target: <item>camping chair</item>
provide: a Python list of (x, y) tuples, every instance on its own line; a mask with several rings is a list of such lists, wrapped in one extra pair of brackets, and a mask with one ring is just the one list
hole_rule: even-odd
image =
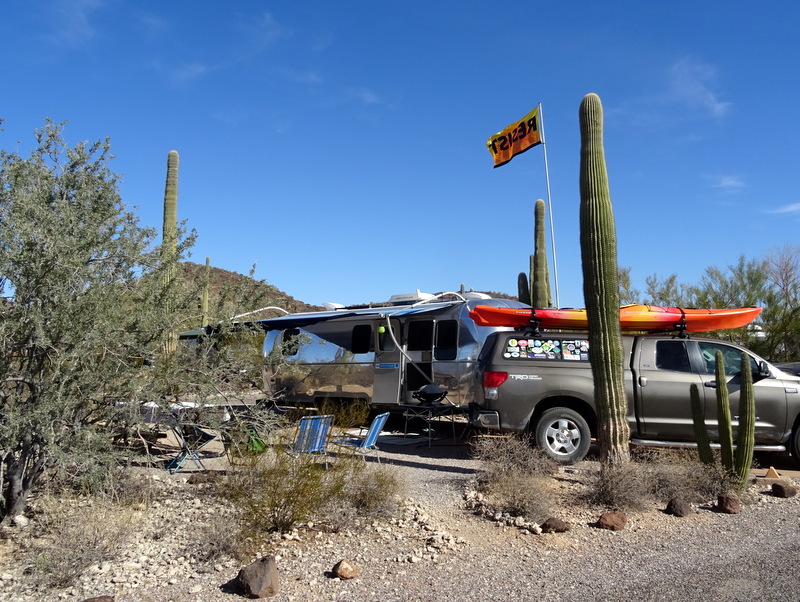
[(327, 436), (333, 420), (333, 414), (325, 415), (306, 416), (302, 417), (300, 421), (296, 438), (294, 444), (290, 447), (289, 451), (296, 455), (307, 453), (317, 453), (326, 454), (327, 450)]
[(182, 450), (167, 464), (167, 469), (173, 474), (177, 473), (183, 465), (187, 459), (191, 458), (198, 468), (205, 470), (205, 467), (202, 462), (198, 452), (212, 441), (217, 438), (217, 435), (197, 425), (192, 424), (186, 425), (176, 421), (172, 428)]
[(385, 412), (374, 417), (366, 433), (362, 436), (353, 436), (333, 442), (339, 445), (352, 447), (356, 452), (361, 454), (365, 462), (367, 453), (375, 451), (378, 462), (380, 464), (380, 458), (376, 444), (377, 438), (381, 432), (389, 416), (389, 412)]

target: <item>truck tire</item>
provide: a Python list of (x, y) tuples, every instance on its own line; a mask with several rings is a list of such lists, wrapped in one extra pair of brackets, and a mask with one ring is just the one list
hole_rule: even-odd
[(535, 428), (535, 438), (537, 446), (558, 462), (564, 464), (571, 464), (584, 458), (588, 451), (591, 443), (591, 433), (587, 421), (577, 412), (568, 408), (559, 407), (546, 410), (539, 419)]

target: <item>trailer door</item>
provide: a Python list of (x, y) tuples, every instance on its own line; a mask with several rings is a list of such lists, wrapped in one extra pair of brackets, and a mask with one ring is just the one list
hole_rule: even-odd
[[(378, 339), (376, 347), (373, 396), (372, 401), (373, 405), (387, 405), (400, 403), (400, 391), (404, 363), (401, 351), (395, 341), (399, 342), (401, 335), (401, 324), (394, 318), (391, 322), (391, 332), (385, 327), (385, 321), (376, 324), (376, 329)], [(380, 332), (382, 327), (385, 332)]]

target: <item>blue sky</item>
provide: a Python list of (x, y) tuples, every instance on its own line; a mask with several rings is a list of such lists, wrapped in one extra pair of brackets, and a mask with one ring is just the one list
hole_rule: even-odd
[(69, 143), (110, 137), (124, 202), (137, 210), (143, 224), (161, 227), (167, 153), (174, 148), (181, 154), (178, 216), (199, 234), (190, 260), (244, 273), (255, 263), (257, 276), (308, 303), (381, 301), (396, 293), (470, 288), (515, 293), (517, 274), (525, 269), (533, 246), (533, 203), (547, 196), (544, 155), (541, 145), (495, 170), (485, 140), (541, 103), (550, 180), (560, 305), (583, 307), (578, 225), (579, 105), (586, 92), (598, 93), (605, 109), (605, 150), (617, 227), (619, 264), (631, 268), (634, 285), (643, 290), (645, 276), (677, 274), (679, 281), (696, 284), (708, 266), (722, 267), (798, 243), (800, 172), (798, 90), (800, 5), (792, 2), (539, 2), (448, 0), (425, 2), (241, 0), (226, 4), (207, 1), (33, 0), (0, 4), (0, 89), (1, 147), (27, 154), (45, 117), (68, 122), (64, 133)]

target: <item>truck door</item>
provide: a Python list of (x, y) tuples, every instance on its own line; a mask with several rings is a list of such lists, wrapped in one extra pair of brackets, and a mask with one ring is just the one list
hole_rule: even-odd
[(687, 341), (680, 339), (657, 339), (643, 338), (641, 342), (638, 358), (638, 371), (635, 377), (637, 381), (634, 386), (638, 393), (635, 398), (638, 427), (640, 438), (650, 438), (665, 441), (694, 441), (693, 423), (689, 391), (691, 384), (696, 384), (703, 392), (703, 380), (700, 375), (692, 370)]
[[(727, 384), (734, 441), (737, 433), (741, 384), (741, 349), (721, 342), (697, 341), (695, 361), (699, 363), (705, 395), (705, 420), (711, 441), (719, 441), (719, 434), (715, 375), (717, 350), (722, 352)], [(781, 435), (785, 432), (787, 420), (787, 403), (785, 385), (779, 378), (759, 376), (758, 360), (748, 354), (749, 366), (753, 375), (756, 416), (755, 429), (755, 440), (760, 444), (779, 444)]]
[(404, 362), (401, 351), (397, 344), (401, 339), (401, 326), (397, 320), (391, 320), (391, 330), (384, 319), (374, 326), (377, 333), (377, 341), (375, 359), (374, 384), (372, 402), (376, 405), (382, 405), (397, 404), (399, 401)]

